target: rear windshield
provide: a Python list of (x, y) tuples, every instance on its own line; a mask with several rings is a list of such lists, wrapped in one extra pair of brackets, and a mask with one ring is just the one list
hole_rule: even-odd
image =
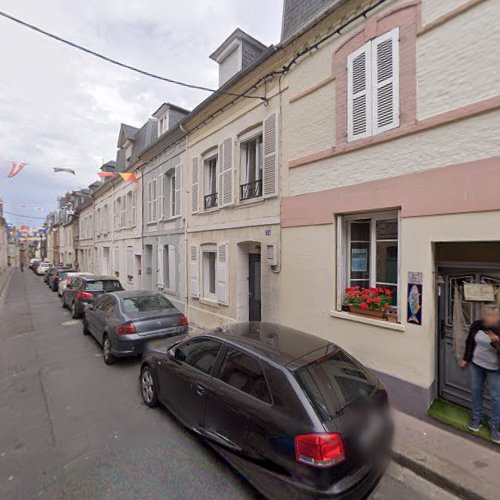
[(340, 349), (333, 354), (297, 370), (295, 375), (322, 420), (329, 420), (344, 407), (357, 400), (370, 398), (376, 388), (378, 383), (376, 378), (357, 362)]
[(157, 295), (145, 296), (141, 296), (133, 297), (122, 299), (122, 305), (124, 312), (128, 313), (133, 312), (140, 312), (149, 311), (172, 308), (174, 307), (170, 301), (161, 295), (159, 294)]
[(58, 274), (59, 278), (63, 279), (66, 278), (66, 277), (68, 273), (66, 272), (59, 272)]
[(117, 291), (122, 290), (121, 283), (117, 280), (98, 280), (96, 281), (89, 281), (86, 286), (86, 290), (95, 292), (102, 291), (106, 292)]

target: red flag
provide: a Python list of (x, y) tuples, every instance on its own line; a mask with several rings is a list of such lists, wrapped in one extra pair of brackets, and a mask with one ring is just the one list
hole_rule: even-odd
[(23, 163), (11, 162), (11, 168), (7, 177), (10, 178), (11, 178), (18, 174), (26, 165), (26, 163)]
[(115, 177), (115, 173), (111, 172), (98, 172), (98, 174), (101, 178), (110, 177)]

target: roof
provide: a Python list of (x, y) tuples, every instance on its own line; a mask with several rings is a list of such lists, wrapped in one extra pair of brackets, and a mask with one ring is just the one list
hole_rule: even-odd
[(139, 129), (135, 127), (125, 124), (121, 123), (117, 147), (121, 147), (125, 142), (127, 140), (133, 141), (137, 132)]
[(159, 106), (159, 107), (152, 115), (153, 117), (158, 118), (159, 118), (166, 108), (173, 109), (185, 114), (189, 114), (190, 111), (186, 109), (171, 103), (165, 102)]
[[(326, 340), (304, 332), (278, 324), (263, 322), (248, 322), (232, 324), (208, 333), (242, 347), (246, 348), (259, 355), (282, 365), (286, 365), (293, 369), (312, 361), (308, 355), (315, 351), (314, 360), (324, 354), (330, 354), (335, 346)], [(317, 353), (320, 349), (324, 353)]]
[(219, 59), (220, 57), (233, 42), (235, 40), (240, 40), (245, 41), (250, 44), (255, 46), (263, 51), (267, 49), (267, 46), (262, 43), (239, 28), (236, 28), (226, 39), (209, 57), (216, 62), (220, 62)]

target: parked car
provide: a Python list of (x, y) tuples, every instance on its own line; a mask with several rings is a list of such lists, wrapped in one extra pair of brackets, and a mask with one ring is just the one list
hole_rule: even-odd
[(36, 269), (40, 263), (41, 261), (41, 259), (35, 258), (31, 258), (29, 262), (29, 269), (33, 270), (31, 271), (36, 271)]
[(37, 267), (35, 272), (36, 272), (37, 275), (44, 276), (48, 270), (53, 265), (47, 262), (41, 262)]
[(67, 307), (71, 309), (73, 318), (78, 318), (82, 317), (85, 307), (94, 301), (96, 297), (105, 293), (124, 290), (119, 280), (115, 278), (107, 276), (82, 275), (72, 279), (71, 283), (67, 287), (63, 294), (62, 307)]
[(56, 268), (50, 275), (48, 280), (48, 284), (51, 290), (55, 292), (58, 291), (60, 280), (65, 281), (67, 275), (70, 269), (66, 268)]
[(65, 279), (60, 280), (58, 286), (58, 295), (62, 297), (63, 294), (67, 286), (72, 280), (74, 277), (86, 275), (90, 277), (90, 276), (94, 276), (94, 273), (80, 272), (67, 272), (66, 275)]
[(44, 282), (48, 285), (49, 285), (49, 281), (51, 274), (59, 267), (57, 266), (51, 265), (47, 270), (45, 273), (44, 278)]
[(388, 398), (384, 386), (372, 373), (339, 347), (323, 339), (276, 324), (252, 322), (236, 324), (195, 337), (175, 338), (151, 345), (144, 353), (140, 376), (141, 393), (145, 404), (152, 407), (161, 402), (186, 426), (202, 437), (261, 492), (268, 497), (293, 498), (364, 498), (376, 484), (385, 470), (394, 428), (388, 413)]
[(106, 364), (111, 364), (119, 357), (135, 356), (143, 353), (144, 347), (151, 340), (161, 338), (178, 336), (188, 333), (188, 322), (186, 316), (179, 311), (169, 300), (159, 293), (144, 291), (124, 291), (108, 293), (99, 297), (85, 308), (83, 323), (83, 331), (85, 335), (91, 334), (103, 347), (103, 357)]

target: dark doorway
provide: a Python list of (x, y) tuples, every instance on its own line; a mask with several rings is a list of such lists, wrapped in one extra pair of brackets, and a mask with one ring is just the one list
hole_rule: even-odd
[(249, 321), (261, 321), (261, 254), (249, 254)]

